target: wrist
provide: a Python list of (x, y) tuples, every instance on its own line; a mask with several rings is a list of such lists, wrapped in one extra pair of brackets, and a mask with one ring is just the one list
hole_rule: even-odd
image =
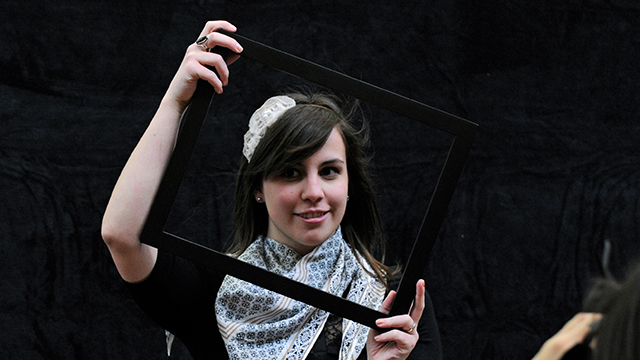
[(177, 116), (179, 120), (182, 116), (188, 105), (188, 102), (183, 102), (179, 101), (172, 97), (167, 93), (162, 99), (160, 103), (158, 111), (167, 113), (176, 116)]

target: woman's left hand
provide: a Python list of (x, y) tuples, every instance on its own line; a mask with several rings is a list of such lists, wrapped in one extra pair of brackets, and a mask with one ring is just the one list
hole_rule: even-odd
[[(409, 314), (380, 319), (376, 320), (376, 325), (381, 328), (394, 328), (392, 330), (382, 333), (372, 329), (369, 333), (366, 349), (369, 360), (406, 359), (416, 345), (419, 337), (418, 334), (417, 325), (421, 317), (425, 304), (425, 285), (424, 280), (419, 280), (416, 286), (416, 295)], [(382, 304), (380, 311), (388, 314), (396, 294), (396, 291), (391, 291)]]

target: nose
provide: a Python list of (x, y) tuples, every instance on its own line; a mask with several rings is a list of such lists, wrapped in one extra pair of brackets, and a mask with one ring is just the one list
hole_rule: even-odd
[(320, 178), (316, 176), (308, 176), (304, 182), (302, 191), (301, 196), (303, 200), (309, 200), (315, 203), (321, 200), (324, 196), (324, 191), (322, 187), (322, 183)]

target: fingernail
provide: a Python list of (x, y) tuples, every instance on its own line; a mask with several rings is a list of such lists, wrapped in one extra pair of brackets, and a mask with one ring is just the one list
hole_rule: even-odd
[(377, 326), (381, 326), (384, 325), (384, 320), (380, 319), (378, 319), (377, 321), (376, 319), (376, 324)]
[(241, 53), (243, 51), (243, 47), (239, 45), (238, 44), (236, 51), (237, 53)]
[(374, 337), (374, 340), (378, 342), (379, 342), (380, 336), (381, 335), (378, 335)]

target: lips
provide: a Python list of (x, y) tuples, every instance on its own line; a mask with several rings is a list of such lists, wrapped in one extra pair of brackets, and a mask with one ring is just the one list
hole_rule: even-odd
[(311, 212), (296, 214), (299, 216), (304, 219), (313, 219), (320, 218), (329, 212), (327, 211), (314, 211), (316, 212)]

